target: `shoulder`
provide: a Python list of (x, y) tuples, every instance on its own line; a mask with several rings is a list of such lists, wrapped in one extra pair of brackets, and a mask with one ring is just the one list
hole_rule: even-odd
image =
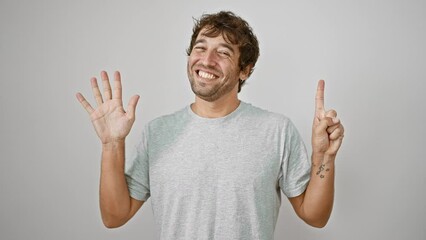
[(253, 105), (248, 103), (243, 103), (247, 106), (245, 106), (244, 117), (248, 119), (257, 121), (268, 124), (274, 124), (278, 125), (285, 126), (289, 124), (292, 124), (290, 118), (283, 114), (270, 111)]
[(286, 138), (299, 135), (299, 133), (295, 125), (289, 117), (281, 113), (274, 112), (258, 107), (246, 103), (247, 106), (245, 107), (244, 116), (242, 122), (253, 128), (261, 130), (267, 132), (273, 131), (274, 132), (281, 133), (281, 136)]
[(156, 130), (163, 129), (175, 126), (178, 126), (183, 122), (187, 121), (188, 117), (187, 115), (188, 115), (187, 111), (188, 111), (187, 107), (185, 107), (173, 113), (161, 116), (154, 119), (149, 122), (148, 123), (146, 127), (151, 130), (154, 129)]

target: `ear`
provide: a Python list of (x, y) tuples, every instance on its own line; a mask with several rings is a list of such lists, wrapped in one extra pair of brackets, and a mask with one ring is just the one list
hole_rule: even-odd
[(250, 64), (240, 71), (239, 78), (240, 80), (244, 81), (249, 77), (251, 69), (252, 69), (252, 65)]

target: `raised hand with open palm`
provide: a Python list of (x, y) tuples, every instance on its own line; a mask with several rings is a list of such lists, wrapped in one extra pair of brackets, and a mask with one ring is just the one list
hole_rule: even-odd
[(142, 206), (143, 202), (130, 197), (124, 172), (125, 158), (125, 138), (128, 135), (135, 120), (135, 111), (139, 96), (135, 94), (130, 100), (126, 111), (123, 107), (121, 77), (117, 70), (114, 74), (114, 78), (113, 89), (111, 89), (110, 81), (106, 72), (102, 70), (101, 74), (103, 89), (103, 97), (99, 88), (96, 77), (91, 79), (92, 90), (97, 104), (97, 109), (93, 108), (80, 92), (76, 94), (77, 99), (89, 114), (93, 125), (102, 143), (102, 154), (100, 184), (100, 206), (103, 223), (108, 227), (117, 227), (122, 225), (128, 221), (138, 210)]
[(97, 134), (103, 144), (108, 144), (117, 141), (124, 141), (125, 138), (129, 133), (135, 119), (135, 111), (139, 96), (137, 95), (132, 96), (127, 107), (127, 112), (123, 107), (121, 77), (117, 70), (114, 74), (114, 82), (113, 84), (114, 88), (112, 91), (108, 75), (104, 70), (101, 74), (103, 89), (103, 97), (100, 91), (96, 78), (92, 77), (91, 82), (92, 90), (98, 107), (94, 109), (81, 93), (77, 93), (76, 97), (89, 114), (94, 127)]

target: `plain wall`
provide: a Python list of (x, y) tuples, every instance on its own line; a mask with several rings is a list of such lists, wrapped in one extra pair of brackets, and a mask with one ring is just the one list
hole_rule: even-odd
[(220, 10), (232, 10), (250, 23), (260, 40), (261, 55), (255, 70), (239, 96), (243, 101), (289, 116), (297, 126), (309, 149), (316, 83), (321, 78), (326, 80), (325, 107), (336, 109), (346, 129), (345, 138), (337, 159), (335, 205), (330, 221), (324, 229), (313, 229), (298, 219), (287, 200), (283, 198), (276, 230), (276, 239), (396, 239), (426, 239), (425, 147), (426, 83), (426, 1), (396, 0), (262, 1), (58, 1), (0, 0), (0, 13), (0, 234), (0, 239), (156, 239), (157, 233), (149, 200), (126, 226), (113, 230), (106, 229), (101, 222), (98, 203), (98, 191), (100, 164), (100, 144), (87, 114), (74, 97), (79, 90), (94, 104), (89, 79), (104, 70), (112, 74), (114, 70), (121, 70), (125, 105), (132, 94), (139, 94), (141, 98), (137, 110), (137, 119), (127, 142), (128, 148), (135, 144), (144, 125), (153, 118), (181, 109), (194, 99), (187, 80), (185, 50), (189, 43), (194, 17)]

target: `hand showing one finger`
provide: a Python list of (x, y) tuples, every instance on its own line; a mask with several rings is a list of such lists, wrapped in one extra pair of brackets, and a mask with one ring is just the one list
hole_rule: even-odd
[(340, 121), (337, 117), (337, 112), (334, 110), (330, 110), (326, 111), (324, 105), (324, 95), (325, 83), (322, 79), (318, 83), (316, 97), (316, 101), (315, 115), (313, 123), (312, 134), (312, 149), (314, 153), (326, 154), (335, 155), (340, 147), (343, 139), (344, 128)]

